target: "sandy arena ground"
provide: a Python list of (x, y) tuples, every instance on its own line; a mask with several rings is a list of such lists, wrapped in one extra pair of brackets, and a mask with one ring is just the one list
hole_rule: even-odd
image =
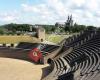
[(49, 65), (36, 65), (32, 63), (27, 61), (14, 59), (6, 58), (0, 58), (0, 80), (41, 80), (42, 75), (43, 76), (42, 72), (43, 74), (42, 69), (44, 68), (48, 66)]

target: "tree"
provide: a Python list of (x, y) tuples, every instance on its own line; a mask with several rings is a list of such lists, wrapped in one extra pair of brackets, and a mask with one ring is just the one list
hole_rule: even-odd
[(93, 30), (97, 28), (93, 26), (92, 26), (87, 26), (88, 31), (89, 30)]
[(46, 33), (50, 33), (55, 32), (56, 28), (55, 25), (43, 25), (41, 26), (45, 29)]
[(4, 30), (2, 29), (0, 29), (0, 35), (3, 35), (4, 34)]
[(51, 29), (52, 32), (55, 32), (56, 28), (54, 25)]
[(84, 25), (79, 25), (76, 23), (75, 23), (72, 29), (73, 34), (74, 33), (77, 32), (79, 32), (86, 29), (86, 26)]

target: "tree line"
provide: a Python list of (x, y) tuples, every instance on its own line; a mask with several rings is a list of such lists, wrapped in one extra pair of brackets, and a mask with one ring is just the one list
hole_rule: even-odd
[[(10, 23), (12, 24), (8, 24), (2, 25), (0, 27), (0, 34), (23, 34), (23, 33), (32, 31), (32, 32), (36, 31), (36, 28), (31, 26), (33, 26), (34, 25), (26, 24), (20, 24)], [(31, 28), (31, 31), (30, 29)]]
[[(70, 17), (69, 15), (65, 23), (61, 24), (57, 22), (57, 23), (54, 24), (56, 25), (40, 25), (45, 29), (46, 33), (56, 33), (58, 34), (61, 33), (59, 34), (66, 33), (64, 34), (69, 33), (76, 33), (86, 29), (91, 29), (96, 27), (94, 26), (92, 26), (80, 25), (76, 23), (75, 24), (72, 18), (72, 14)], [(19, 33), (21, 34), (27, 32), (31, 32), (29, 31), (35, 32), (36, 30), (36, 29), (35, 25), (27, 24), (20, 24), (10, 23), (12, 24), (8, 24), (2, 25), (0, 27), (0, 32), (1, 36), (3, 34), (18, 34), (16, 33), (20, 34)]]
[[(72, 18), (72, 14), (70, 17), (69, 15), (65, 23), (62, 24), (58, 23), (54, 23), (56, 24), (52, 27), (51, 28), (52, 33), (53, 32), (60, 33), (76, 33), (86, 29), (92, 29), (97, 27), (90, 25), (91, 26), (82, 25), (75, 23), (74, 22)], [(49, 27), (48, 26), (48, 28), (49, 28)]]

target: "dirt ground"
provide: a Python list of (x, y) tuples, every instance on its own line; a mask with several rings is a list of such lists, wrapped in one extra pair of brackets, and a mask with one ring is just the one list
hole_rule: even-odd
[(44, 65), (37, 65), (27, 61), (15, 59), (5, 58), (0, 58), (0, 80), (41, 80), (41, 77), (43, 77), (43, 71), (42, 73), (43, 69), (43, 68), (48, 67), (48, 64)]

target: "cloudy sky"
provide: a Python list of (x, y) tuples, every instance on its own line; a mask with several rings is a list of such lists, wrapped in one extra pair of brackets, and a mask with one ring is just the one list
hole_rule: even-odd
[(54, 24), (56, 22), (65, 22), (69, 13), (69, 15), (72, 14), (73, 16), (74, 22), (76, 22), (80, 24), (91, 25), (100, 26), (100, 0), (0, 0), (0, 24), (15, 23), (22, 23), (39, 24)]

